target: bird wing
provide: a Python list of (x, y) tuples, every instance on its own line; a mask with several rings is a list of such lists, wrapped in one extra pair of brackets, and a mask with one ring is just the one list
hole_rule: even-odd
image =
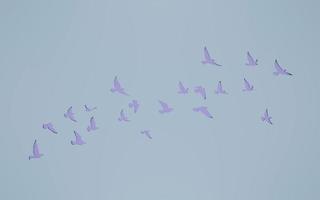
[(90, 123), (91, 127), (94, 127), (96, 125), (94, 117), (91, 117), (90, 119)]
[(222, 86), (222, 82), (220, 81), (219, 80), (217, 90), (220, 91), (224, 90), (223, 89)]
[(249, 52), (248, 50), (247, 54), (247, 58), (249, 63), (254, 63), (255, 62), (253, 58)]
[(33, 146), (33, 154), (35, 155), (39, 155), (39, 149), (37, 144), (37, 140), (35, 140)]
[(245, 88), (249, 89), (250, 88), (250, 84), (244, 77)]
[(211, 58), (208, 50), (207, 47), (204, 47), (204, 54), (205, 60), (211, 60)]
[(283, 71), (283, 69), (279, 64), (276, 58), (274, 65), (275, 69), (278, 71)]
[(167, 104), (164, 102), (159, 100), (160, 105), (164, 108), (168, 108), (168, 104)]
[(114, 87), (117, 88), (121, 88), (120, 82), (118, 80), (117, 75), (114, 79)]
[(77, 140), (81, 139), (81, 137), (76, 130), (75, 132), (74, 130), (74, 134), (76, 138), (76, 140)]
[(212, 117), (212, 116), (209, 112), (207, 108), (208, 107), (201, 107), (201, 111), (204, 115), (208, 117)]
[(68, 114), (73, 114), (72, 107), (73, 106), (70, 106), (67, 111)]
[(48, 126), (47, 126), (49, 130), (53, 132), (53, 133), (57, 133), (57, 132), (54, 128), (52, 124), (50, 124), (52, 123), (48, 124)]
[(179, 81), (179, 89), (182, 91), (186, 90), (185, 89), (185, 88), (182, 83), (183, 82)]

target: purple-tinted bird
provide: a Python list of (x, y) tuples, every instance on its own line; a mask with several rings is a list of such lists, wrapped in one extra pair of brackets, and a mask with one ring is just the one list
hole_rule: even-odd
[(53, 124), (51, 123), (45, 123), (47, 124), (43, 124), (43, 129), (47, 129), (53, 133), (56, 134), (58, 133), (53, 126)]
[(218, 94), (226, 94), (228, 93), (224, 90), (222, 86), (222, 82), (220, 80), (218, 83), (217, 90), (215, 90), (215, 93)]
[(206, 98), (206, 91), (204, 87), (200, 86), (196, 86), (194, 90), (195, 93), (200, 94), (203, 99), (205, 100)]
[(73, 106), (69, 107), (67, 111), (64, 115), (65, 118), (69, 118), (71, 120), (75, 122), (77, 122), (74, 115), (76, 114), (74, 112), (73, 114), (72, 107)]
[(279, 64), (277, 60), (277, 58), (274, 63), (274, 66), (276, 70), (277, 71), (272, 73), (277, 76), (280, 75), (287, 75), (292, 76), (292, 74), (287, 71), (287, 69), (282, 68)]
[(74, 131), (75, 139), (75, 141), (72, 140), (71, 143), (73, 145), (80, 145), (87, 144), (83, 141), (82, 137), (77, 133), (79, 132)]
[(38, 147), (37, 140), (35, 140), (33, 146), (33, 155), (31, 156), (29, 156), (29, 160), (34, 159), (35, 159), (39, 158), (43, 156), (43, 154), (39, 153), (39, 148)]
[(207, 47), (204, 47), (204, 60), (201, 62), (204, 64), (210, 64), (218, 66), (222, 66), (220, 64), (216, 63), (214, 59), (212, 58), (211, 57), (208, 51)]
[(174, 108), (169, 107), (169, 105), (168, 104), (164, 102), (159, 100), (159, 102), (161, 106), (161, 108), (163, 109), (159, 110), (159, 113), (163, 114), (164, 113), (168, 113), (174, 110), (172, 109)]
[(90, 112), (98, 108), (96, 107), (90, 108), (86, 105), (84, 105), (85, 109), (86, 112)]
[(144, 130), (139, 133), (146, 135), (149, 139), (152, 139), (152, 136), (150, 134), (150, 130)]
[(111, 92), (117, 92), (124, 95), (128, 96), (130, 95), (126, 93), (124, 89), (121, 85), (119, 81), (118, 80), (117, 75), (114, 79), (113, 88), (111, 88)]
[(126, 117), (123, 109), (122, 109), (120, 113), (120, 117), (117, 119), (120, 121), (129, 122), (130, 121), (127, 117), (127, 115)]
[(254, 87), (253, 88), (253, 84), (252, 86), (244, 77), (244, 87), (243, 91), (252, 91)]
[(90, 118), (90, 123), (88, 127), (87, 126), (87, 130), (88, 132), (93, 131), (98, 129), (98, 127), (96, 125), (95, 118), (93, 117)]
[(129, 108), (132, 108), (134, 111), (135, 114), (137, 112), (140, 105), (139, 104), (137, 100), (131, 100), (133, 101), (128, 104)]
[(249, 52), (247, 52), (247, 61), (249, 61), (245, 64), (248, 66), (257, 66), (258, 64), (258, 60), (253, 58)]
[(178, 93), (181, 94), (188, 94), (189, 88), (184, 87), (184, 86), (180, 80), (179, 82), (178, 85), (179, 83), (179, 88)]
[(264, 114), (261, 118), (262, 121), (265, 122), (266, 122), (272, 125), (273, 124), (271, 120), (272, 118), (273, 117), (269, 116), (268, 110), (267, 108)]
[(213, 116), (209, 113), (208, 108), (204, 106), (200, 106), (200, 107), (193, 108), (194, 113), (195, 112), (199, 112), (203, 114), (205, 116), (209, 118), (213, 118)]

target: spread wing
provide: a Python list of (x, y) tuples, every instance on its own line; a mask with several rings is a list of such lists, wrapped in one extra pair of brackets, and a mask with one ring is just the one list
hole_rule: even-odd
[(218, 91), (222, 91), (223, 90), (222, 86), (222, 82), (220, 80), (218, 83), (217, 89)]
[(179, 89), (182, 91), (186, 90), (185, 89), (185, 88), (182, 83), (183, 82), (179, 81)]
[(90, 119), (90, 123), (91, 127), (95, 127), (96, 123), (94, 117), (91, 117)]
[(169, 108), (168, 104), (164, 102), (159, 100), (159, 102), (162, 107), (162, 108), (167, 109), (165, 108)]
[(114, 87), (117, 88), (121, 88), (120, 82), (118, 80), (117, 75), (114, 79)]
[(205, 60), (211, 60), (210, 54), (209, 53), (207, 47), (204, 47), (204, 54)]
[(253, 58), (249, 52), (248, 50), (247, 54), (247, 58), (249, 63), (254, 63), (255, 62)]
[(278, 71), (283, 71), (283, 69), (279, 64), (276, 58), (274, 65), (275, 69)]
[(202, 113), (206, 116), (210, 118), (212, 118), (212, 116), (209, 112), (207, 108), (208, 107), (202, 107), (201, 110)]
[(251, 86), (249, 82), (244, 78), (245, 88), (247, 88), (247, 89), (251, 87), (249, 86)]
[(79, 132), (74, 131), (74, 136), (75, 134), (76, 140), (82, 139), (81, 138), (81, 136), (77, 133)]
[(72, 113), (73, 115), (72, 106), (70, 106), (67, 111), (67, 113), (72, 115)]
[(37, 140), (35, 140), (33, 146), (33, 154), (35, 155), (39, 155), (39, 150), (37, 142)]

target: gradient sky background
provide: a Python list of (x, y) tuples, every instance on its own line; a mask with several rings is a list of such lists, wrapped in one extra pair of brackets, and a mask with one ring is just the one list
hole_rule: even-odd
[[(314, 0), (271, 0), (265, 1), (241, 0), (159, 0), (35, 1), (1, 0), (0, 5), (0, 62), (1, 120), (0, 147), (1, 156), (0, 171), (0, 199), (21, 200), (62, 200), (66, 199), (129, 200), (285, 200), (320, 199), (319, 120), (320, 85), (318, 60), (320, 51), (319, 2)], [(199, 84), (207, 88), (208, 98), (206, 102), (193, 93), (183, 97), (177, 94), (177, 84), (179, 80), (192, 89)], [(207, 66), (200, 64), (204, 45), (223, 67)], [(128, 97), (112, 94), (110, 90), (115, 75), (132, 96)], [(293, 77), (273, 76), (273, 61), (277, 58), (280, 64), (293, 73)], [(211, 120), (191, 111), (192, 107), (206, 105), (215, 117)], [(169, 115), (159, 115), (158, 100), (166, 101), (176, 109)], [(35, 138), (44, 157), (37, 160), (28, 160)], [(244, 65), (248, 49), (259, 61), (259, 66), (253, 69)], [(83, 146), (72, 146), (73, 130), (77, 130), (88, 143)], [(92, 134), (84, 131), (93, 114), (100, 129)], [(63, 113), (72, 105), (79, 123), (74, 123), (64, 118)], [(135, 115), (126, 106), (133, 98), (141, 102), (141, 110)], [(53, 122), (60, 134), (54, 135), (42, 129), (42, 122)], [(260, 117), (268, 107), (274, 122), (273, 126), (261, 122)], [(242, 93), (243, 77), (255, 85), (255, 91), (251, 93)], [(216, 96), (214, 91), (220, 79), (230, 95)], [(117, 118), (121, 109), (125, 109), (131, 119), (130, 123), (118, 123)], [(94, 113), (84, 113), (83, 104), (99, 107)], [(154, 140), (149, 140), (139, 132), (149, 128)]]

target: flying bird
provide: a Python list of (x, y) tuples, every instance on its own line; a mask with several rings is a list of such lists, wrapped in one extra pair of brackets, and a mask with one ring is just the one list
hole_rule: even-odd
[(117, 119), (120, 121), (129, 122), (130, 121), (127, 117), (127, 115), (126, 117), (123, 109), (122, 109), (120, 113), (120, 117)]
[(245, 64), (248, 66), (257, 66), (258, 64), (258, 60), (253, 58), (249, 52), (248, 50), (247, 55), (247, 61), (249, 61)]
[(244, 77), (244, 87), (243, 91), (252, 91), (254, 87), (253, 88), (253, 84), (252, 86)]
[(203, 99), (205, 100), (206, 98), (206, 91), (204, 87), (200, 86), (196, 86), (194, 90), (195, 93), (200, 94)]
[(84, 105), (85, 109), (86, 112), (90, 112), (98, 108), (96, 107), (90, 108), (86, 105)]
[(139, 133), (146, 135), (149, 139), (152, 139), (152, 136), (150, 134), (150, 130), (144, 130)]
[(199, 106), (201, 107), (197, 107), (193, 108), (194, 113), (195, 112), (199, 112), (203, 114), (205, 116), (209, 118), (213, 118), (213, 116), (209, 113), (208, 108), (204, 106)]
[(277, 58), (274, 63), (274, 66), (276, 70), (276, 71), (272, 73), (277, 76), (280, 75), (287, 75), (292, 76), (292, 74), (287, 71), (287, 69), (282, 68), (279, 64), (277, 60)]
[(69, 118), (71, 120), (75, 122), (77, 122), (75, 118), (75, 113), (73, 113), (72, 109), (72, 105), (71, 107), (69, 107), (67, 111), (64, 115), (65, 118)]
[(82, 137), (77, 133), (79, 132), (74, 131), (75, 138), (74, 142), (72, 139), (71, 144), (74, 145), (80, 145), (87, 144), (83, 141)]
[(220, 80), (218, 83), (217, 90), (215, 90), (215, 93), (218, 94), (226, 94), (228, 93), (224, 90), (222, 86), (222, 82)]
[(123, 95), (128, 96), (130, 95), (126, 93), (124, 88), (123, 88), (118, 80), (117, 76), (115, 76), (113, 86), (113, 88), (111, 88), (111, 92), (117, 92)]
[(129, 108), (132, 108), (134, 111), (135, 114), (137, 112), (140, 105), (139, 104), (137, 100), (131, 100), (133, 101), (128, 104)]
[(204, 64), (210, 64), (218, 66), (223, 66), (219, 64), (215, 62), (216, 61), (212, 58), (211, 57), (208, 51), (207, 47), (204, 47), (204, 60), (201, 62)]
[(179, 84), (179, 89), (178, 93), (181, 94), (188, 94), (189, 88), (184, 87), (184, 86), (180, 80), (178, 84)]
[(38, 147), (37, 140), (35, 140), (33, 146), (33, 155), (29, 156), (29, 160), (34, 159), (40, 158), (44, 155), (40, 153), (39, 152), (39, 148)]
[(45, 123), (47, 124), (43, 124), (43, 129), (47, 129), (53, 133), (56, 134), (58, 133), (53, 126), (53, 124), (51, 123)]
[(95, 118), (92, 116), (90, 119), (90, 123), (88, 127), (87, 126), (87, 130), (88, 132), (93, 131), (98, 129), (98, 127), (96, 125)]
[(272, 125), (274, 123), (271, 121), (272, 117), (270, 116), (269, 115), (268, 110), (267, 108), (264, 114), (261, 118), (262, 121), (265, 122), (266, 122)]
[(168, 113), (174, 110), (172, 109), (174, 108), (169, 107), (169, 105), (168, 104), (164, 102), (159, 100), (159, 102), (161, 106), (161, 108), (163, 109), (159, 110), (159, 113), (163, 114), (164, 113)]

